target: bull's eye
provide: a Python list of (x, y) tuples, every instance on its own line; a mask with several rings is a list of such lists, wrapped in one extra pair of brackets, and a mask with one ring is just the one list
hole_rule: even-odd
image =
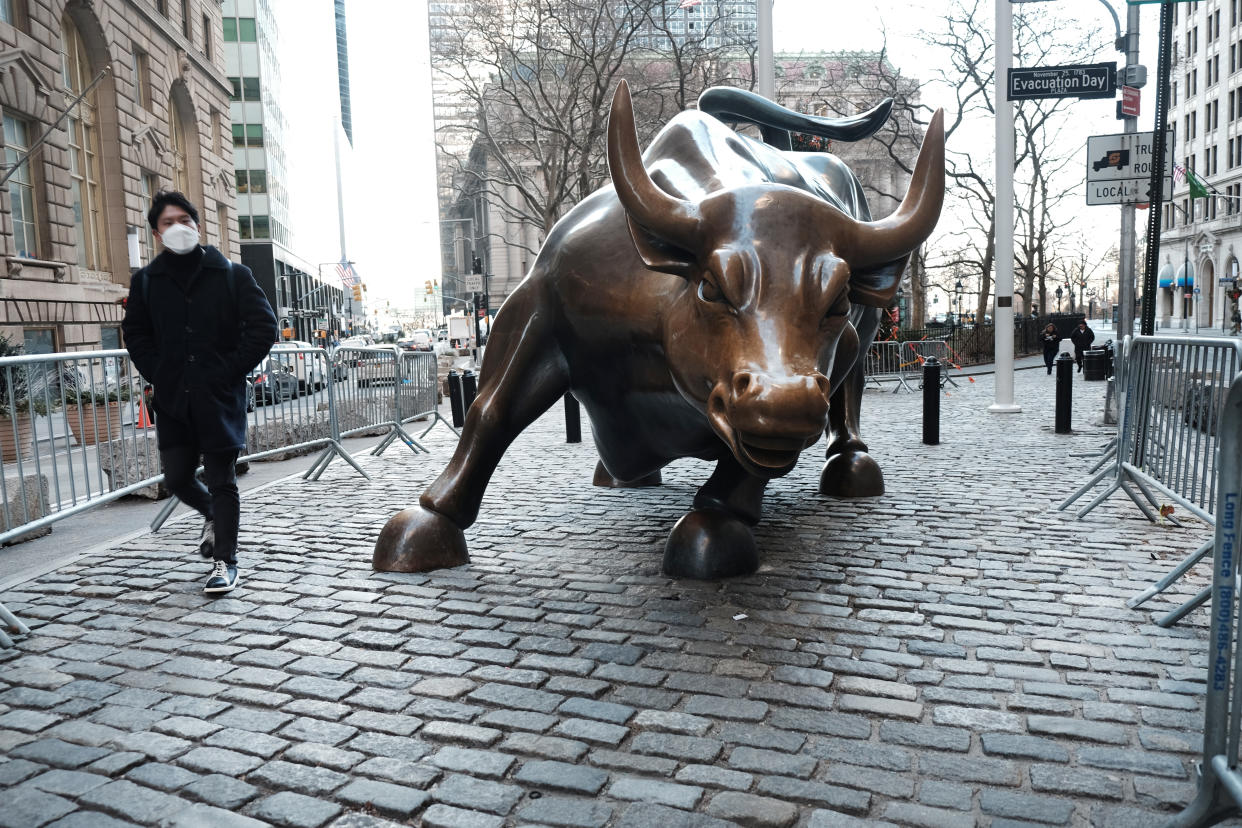
[(698, 288), (697, 294), (699, 299), (705, 302), (712, 303), (728, 304), (727, 299), (721, 290), (712, 282), (706, 279), (701, 279)]
[(843, 318), (848, 317), (852, 307), (847, 294), (843, 294), (830, 308), (821, 321), (821, 327), (827, 327), (840, 322)]

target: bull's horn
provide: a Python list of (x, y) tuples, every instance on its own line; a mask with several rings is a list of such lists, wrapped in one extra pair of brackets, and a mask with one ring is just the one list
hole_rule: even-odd
[(879, 221), (854, 223), (842, 256), (854, 267), (864, 267), (894, 260), (908, 255), (928, 238), (938, 221), (943, 203), (945, 184), (944, 112), (939, 108), (929, 123), (907, 193), (898, 209), (891, 215)]
[(683, 248), (691, 248), (696, 236), (699, 219), (697, 206), (667, 193), (658, 187), (648, 174), (643, 163), (634, 122), (632, 103), (627, 83), (622, 79), (615, 92), (609, 118), (607, 143), (609, 168), (618, 197), (630, 217), (638, 224), (659, 238)]

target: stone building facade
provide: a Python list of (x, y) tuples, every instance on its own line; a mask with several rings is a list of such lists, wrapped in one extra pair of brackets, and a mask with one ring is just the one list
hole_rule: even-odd
[(30, 352), (67, 351), (120, 346), (119, 327), (131, 273), (151, 260), (157, 250), (145, 216), (153, 194), (161, 189), (180, 189), (198, 206), (204, 241), (236, 258), (238, 244), (229, 120), (229, 84), (223, 67), (221, 0), (0, 0), (0, 115), (3, 119), (5, 173), (12, 173), (0, 191), (0, 333)]

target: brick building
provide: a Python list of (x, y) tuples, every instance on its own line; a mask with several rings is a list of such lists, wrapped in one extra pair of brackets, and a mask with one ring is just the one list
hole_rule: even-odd
[[(220, 0), (0, 0), (0, 115), (3, 121), (4, 173), (12, 173), (0, 191), (0, 253), (6, 262), (0, 273), (0, 332), (31, 353), (119, 346), (120, 298), (126, 294), (131, 273), (152, 259), (156, 246), (144, 216), (153, 193), (163, 188), (181, 189), (199, 208), (204, 240), (236, 258), (238, 244), (229, 120), (229, 84), (223, 65)], [(65, 110), (83, 92), (82, 101)]]

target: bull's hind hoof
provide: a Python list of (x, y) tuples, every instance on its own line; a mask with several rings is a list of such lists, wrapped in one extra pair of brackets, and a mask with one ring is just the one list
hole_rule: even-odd
[(712, 580), (750, 574), (759, 568), (759, 556), (753, 535), (746, 524), (724, 512), (713, 510), (694, 510), (682, 517), (674, 527), (666, 543), (662, 570), (668, 576), (701, 580)]
[(469, 562), (468, 549), (463, 531), (445, 516), (419, 505), (399, 512), (389, 519), (379, 536), (373, 555), (373, 570), (385, 572), (418, 572), (458, 566)]
[(884, 481), (882, 472), (875, 460), (867, 452), (857, 451), (845, 451), (833, 455), (828, 458), (821, 473), (819, 488), (821, 494), (845, 498), (854, 498), (880, 496), (884, 493)]

